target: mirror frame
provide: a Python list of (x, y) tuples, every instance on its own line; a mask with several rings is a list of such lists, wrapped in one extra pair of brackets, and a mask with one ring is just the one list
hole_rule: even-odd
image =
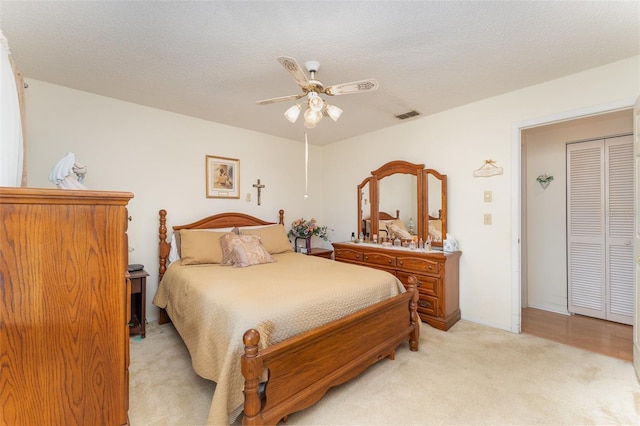
[(359, 184), (357, 188), (358, 190), (357, 195), (358, 193), (357, 201), (358, 205), (357, 209), (358, 213), (358, 229), (356, 237), (365, 232), (363, 225), (364, 222), (363, 215), (362, 203), (363, 199), (363, 188), (368, 185), (369, 194), (367, 194), (369, 198), (369, 218), (371, 218), (373, 214), (372, 209), (373, 202), (372, 201), (372, 186), (371, 182), (373, 177), (368, 177)]
[(440, 173), (433, 169), (425, 169), (423, 172), (424, 185), (425, 191), (424, 198), (425, 214), (427, 227), (425, 229), (427, 235), (430, 217), (429, 212), (429, 190), (428, 179), (430, 174), (441, 182), (441, 212), (440, 216), (441, 222), (441, 229), (442, 241), (438, 242), (432, 242), (432, 246), (437, 246), (442, 247), (447, 233), (447, 176)]
[[(370, 177), (365, 178), (357, 188), (358, 218), (358, 235), (365, 232), (363, 223), (362, 200), (362, 190), (369, 183), (369, 199), (371, 227), (371, 234), (378, 234), (379, 216), (380, 187), (378, 182), (383, 178), (398, 173), (410, 174), (416, 176), (417, 186), (416, 196), (418, 209), (417, 224), (417, 236), (426, 241), (429, 227), (428, 182), (429, 175), (433, 176), (441, 182), (441, 199), (442, 241), (446, 237), (447, 215), (447, 183), (446, 176), (433, 169), (425, 169), (423, 164), (416, 164), (400, 160), (396, 160), (387, 163), (372, 172)], [(443, 246), (443, 241), (438, 242), (431, 242), (433, 246)]]

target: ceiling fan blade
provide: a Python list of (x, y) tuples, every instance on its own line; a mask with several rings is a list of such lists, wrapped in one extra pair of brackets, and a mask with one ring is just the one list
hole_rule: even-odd
[(280, 62), (296, 81), (298, 85), (304, 88), (309, 86), (309, 80), (306, 74), (294, 58), (285, 56), (281, 56), (276, 59)]
[(260, 105), (264, 105), (279, 102), (299, 99), (305, 95), (303, 92), (302, 94), (296, 95), (292, 95), (280, 97), (273, 98), (257, 101), (256, 100), (256, 104)]
[(368, 79), (347, 83), (339, 84), (332, 86), (327, 87), (324, 91), (327, 95), (340, 95), (358, 93), (373, 91), (378, 89), (379, 85), (376, 79)]

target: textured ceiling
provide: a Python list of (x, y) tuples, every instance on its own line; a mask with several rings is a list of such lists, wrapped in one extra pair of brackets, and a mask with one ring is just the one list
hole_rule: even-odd
[(337, 124), (326, 118), (309, 132), (310, 143), (323, 145), (400, 123), (394, 116), (414, 109), (423, 116), (640, 54), (640, 2), (536, 1), (259, 1), (162, 2), (120, 1), (30, 2), (3, 0), (0, 4), (0, 25), (20, 70), (27, 77), (174, 112), (291, 139), (302, 140), (304, 129), (301, 119), (293, 125), (282, 114), (294, 101), (258, 106), (256, 100), (300, 93), (297, 84), (275, 58), (279, 56), (293, 56), (300, 64), (313, 59), (322, 63), (317, 77), (325, 86), (375, 77), (381, 86), (376, 92), (337, 96), (329, 100), (345, 111)]

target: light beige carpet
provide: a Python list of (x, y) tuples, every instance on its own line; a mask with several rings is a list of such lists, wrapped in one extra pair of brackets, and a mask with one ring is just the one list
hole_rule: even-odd
[[(356, 379), (333, 389), (314, 406), (290, 416), (287, 425), (427, 425), (640, 425), (640, 387), (631, 363), (523, 334), (518, 335), (462, 320), (445, 333), (423, 324), (419, 352), (410, 352), (406, 345), (398, 349), (395, 361), (384, 360), (371, 367)], [(196, 376), (191, 367), (188, 352), (172, 325), (150, 323), (147, 328), (147, 338), (131, 338), (130, 393), (130, 421), (133, 426), (152, 425), (203, 425), (206, 420), (215, 384)]]

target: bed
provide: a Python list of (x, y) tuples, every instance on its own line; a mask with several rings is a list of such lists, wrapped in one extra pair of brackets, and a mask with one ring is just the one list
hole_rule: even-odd
[[(208, 418), (210, 424), (230, 424), (243, 411), (243, 424), (276, 424), (290, 414), (314, 404), (331, 388), (358, 375), (370, 365), (384, 358), (394, 359), (396, 347), (407, 341), (412, 352), (418, 350), (420, 320), (416, 310), (418, 295), (414, 278), (406, 288), (392, 275), (372, 268), (366, 268), (293, 252), (290, 243), (287, 251), (278, 239), (284, 232), (282, 209), (277, 224), (240, 213), (217, 214), (187, 225), (175, 226), (171, 242), (167, 242), (166, 211), (161, 209), (159, 232), (159, 286), (153, 302), (161, 309), (160, 323), (172, 322), (188, 348), (196, 374), (217, 382)], [(192, 262), (193, 247), (200, 247), (196, 257), (213, 256), (193, 241), (225, 241), (254, 240), (258, 234), (262, 250), (268, 252), (272, 261), (243, 266)], [(170, 255), (180, 243), (182, 247), (181, 258), (170, 263)], [(235, 260), (248, 258), (237, 255)], [(286, 304), (275, 305), (278, 300)]]

